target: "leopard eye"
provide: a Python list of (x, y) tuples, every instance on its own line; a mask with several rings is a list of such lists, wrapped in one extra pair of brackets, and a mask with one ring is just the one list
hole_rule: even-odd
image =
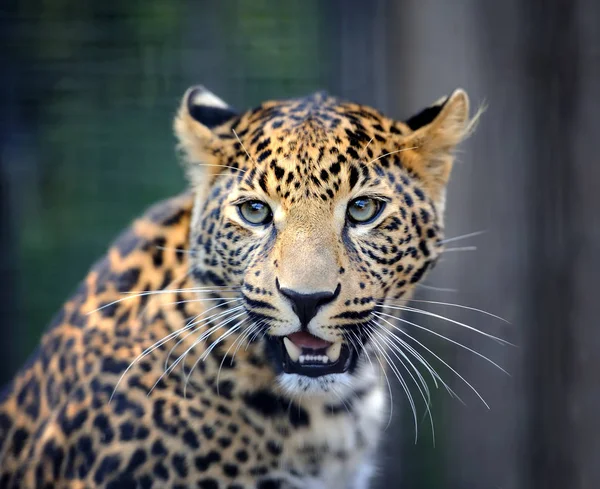
[(373, 221), (381, 212), (385, 204), (383, 201), (368, 197), (359, 197), (350, 202), (347, 209), (347, 216), (350, 221), (355, 224), (367, 224)]
[(270, 207), (266, 204), (257, 200), (252, 200), (241, 203), (238, 207), (240, 216), (248, 223), (252, 225), (265, 225), (271, 222), (273, 217)]

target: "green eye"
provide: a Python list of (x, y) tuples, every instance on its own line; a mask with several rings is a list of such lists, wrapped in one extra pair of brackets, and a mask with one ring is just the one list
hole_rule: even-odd
[(238, 207), (240, 215), (247, 223), (254, 225), (264, 225), (270, 223), (272, 220), (272, 213), (270, 207), (261, 201), (253, 200), (241, 203)]
[(359, 197), (350, 202), (347, 209), (347, 215), (350, 221), (355, 224), (366, 224), (372, 222), (380, 213), (384, 206), (384, 202), (377, 199), (366, 197)]

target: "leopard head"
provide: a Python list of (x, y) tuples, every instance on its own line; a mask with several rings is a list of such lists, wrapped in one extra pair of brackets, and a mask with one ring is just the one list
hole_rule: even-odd
[(247, 341), (259, 342), (282, 388), (293, 393), (325, 393), (337, 389), (357, 388), (374, 363), (367, 357), (380, 354), (373, 317), (386, 300), (405, 298), (435, 263), (441, 251), (446, 186), (453, 163), (453, 149), (472, 129), (467, 93), (459, 89), (404, 122), (392, 120), (371, 108), (338, 100), (321, 92), (302, 99), (266, 102), (255, 109), (239, 113), (201, 86), (187, 91), (175, 120), (175, 128), (195, 200), (190, 236), (193, 274), (200, 286), (235, 292), (246, 322), (231, 334), (247, 334)]

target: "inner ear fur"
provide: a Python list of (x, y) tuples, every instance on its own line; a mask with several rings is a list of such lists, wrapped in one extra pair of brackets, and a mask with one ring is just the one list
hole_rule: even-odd
[(448, 181), (454, 160), (454, 151), (457, 145), (471, 134), (480, 115), (481, 109), (471, 118), (469, 114), (469, 99), (467, 93), (461, 89), (457, 89), (449, 97), (445, 97), (407, 120), (406, 125), (413, 131), (403, 140), (403, 145), (406, 149), (403, 155), (403, 160), (406, 166), (422, 178), (433, 194), (435, 198), (442, 198), (443, 190)]
[(219, 173), (220, 159), (220, 139), (214, 134), (214, 129), (219, 127), (235, 118), (238, 114), (222, 100), (202, 86), (196, 86), (188, 89), (184, 95), (174, 121), (174, 129), (178, 142), (178, 148), (181, 153), (185, 169), (191, 183), (197, 183), (211, 179), (206, 177)]

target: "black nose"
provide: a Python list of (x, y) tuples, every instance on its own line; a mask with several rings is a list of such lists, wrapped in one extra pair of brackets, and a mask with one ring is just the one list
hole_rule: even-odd
[(308, 294), (299, 293), (291, 289), (279, 287), (279, 283), (277, 280), (277, 287), (282, 294), (290, 300), (294, 311), (300, 320), (301, 324), (303, 327), (307, 326), (310, 321), (317, 313), (320, 307), (333, 301), (340, 293), (341, 286), (339, 283), (334, 292), (320, 292)]

